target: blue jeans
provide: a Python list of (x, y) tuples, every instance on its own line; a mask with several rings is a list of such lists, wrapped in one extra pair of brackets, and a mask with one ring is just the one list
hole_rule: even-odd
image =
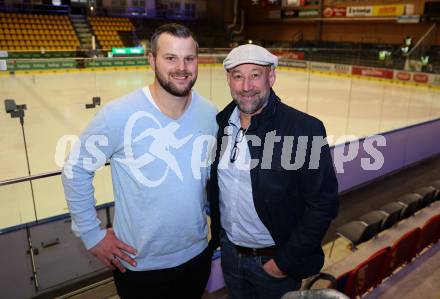
[(238, 253), (233, 244), (227, 238), (226, 233), (222, 232), (220, 241), (221, 247), (221, 264), (225, 282), (228, 289), (230, 299), (278, 299), (286, 293), (290, 291), (298, 290), (301, 286), (301, 282), (289, 276), (282, 278), (276, 278), (270, 275), (263, 269), (263, 265), (273, 257), (267, 256), (255, 256)]

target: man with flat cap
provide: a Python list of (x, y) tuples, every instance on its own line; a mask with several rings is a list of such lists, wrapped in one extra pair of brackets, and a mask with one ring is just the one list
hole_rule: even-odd
[(278, 58), (262, 47), (249, 44), (234, 48), (223, 62), (233, 101), (216, 116), (219, 127), (217, 139), (217, 154), (211, 169), (211, 182), (208, 190), (211, 203), (212, 245), (220, 243), (222, 256), (221, 263), (230, 298), (279, 298), (287, 292), (301, 288), (301, 280), (319, 272), (323, 265), (324, 259), (321, 243), (332, 219), (338, 214), (338, 185), (333, 166), (324, 126), (320, 120), (283, 104), (272, 89), (276, 78), (275, 69), (278, 63)]

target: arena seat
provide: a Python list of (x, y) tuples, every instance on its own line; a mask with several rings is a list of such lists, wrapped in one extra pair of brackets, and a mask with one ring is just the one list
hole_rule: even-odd
[(419, 253), (425, 248), (432, 244), (437, 242), (439, 240), (440, 234), (440, 214), (434, 216), (427, 221), (421, 229), (420, 240), (417, 248), (417, 252)]
[(391, 248), (390, 255), (390, 260), (389, 264), (388, 275), (390, 275), (398, 268), (411, 261), (415, 257), (421, 231), (420, 228), (415, 228), (405, 234), (396, 241)]
[(99, 44), (102, 49), (110, 49), (114, 47), (124, 47), (125, 45), (120, 37), (120, 33), (129, 32), (129, 33), (135, 30), (134, 26), (128, 18), (118, 17), (103, 17), (89, 16), (88, 20), (95, 35)]
[(24, 51), (59, 50), (70, 51), (75, 50), (80, 44), (69, 18), (65, 15), (41, 15), (21, 13), (2, 13), (0, 16), (0, 46), (1, 50), (16, 51)]
[(383, 222), (381, 230), (384, 230), (389, 228), (398, 223), (398, 222), (401, 218), (402, 211), (404, 207), (404, 205), (400, 203), (396, 202), (391, 202), (379, 208), (379, 212), (383, 213), (386, 217)]
[(410, 217), (410, 216), (414, 215), (415, 212), (420, 209), (421, 205), (421, 202), (423, 198), (422, 196), (416, 193), (411, 193), (405, 195), (398, 198), (397, 201), (398, 202), (404, 205), (404, 207), (401, 215), (401, 219), (405, 219)]
[(376, 287), (384, 279), (388, 269), (390, 255), (389, 252), (389, 247), (381, 249), (376, 252), (352, 270), (348, 275), (347, 281), (342, 292), (351, 298), (355, 298), (364, 294), (369, 290)]
[(415, 190), (414, 192), (421, 195), (423, 197), (422, 198), (419, 209), (427, 206), (433, 202), (435, 198), (437, 189), (432, 186), (425, 186)]
[(376, 222), (368, 223), (361, 221), (355, 220), (341, 226), (336, 229), (336, 233), (340, 236), (350, 241), (352, 246), (352, 250), (356, 250), (356, 246), (371, 239), (377, 234), (380, 227), (380, 222)]
[(377, 226), (377, 233), (381, 232), (383, 229), (383, 223), (387, 216), (383, 213), (379, 211), (375, 210), (367, 213), (361, 216), (358, 220), (359, 220), (373, 226), (373, 229), (375, 229), (374, 226)]

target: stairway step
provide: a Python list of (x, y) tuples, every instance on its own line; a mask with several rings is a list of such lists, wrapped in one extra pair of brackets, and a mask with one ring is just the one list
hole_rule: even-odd
[(77, 30), (78, 34), (83, 33), (89, 33), (91, 32), (89, 28), (76, 28), (76, 32)]
[(74, 18), (73, 19), (71, 18), (70, 20), (75, 23), (77, 22), (80, 23), (86, 23), (87, 21), (86, 19)]
[(85, 19), (85, 16), (80, 14), (72, 14), (71, 13), (70, 18), (79, 19)]

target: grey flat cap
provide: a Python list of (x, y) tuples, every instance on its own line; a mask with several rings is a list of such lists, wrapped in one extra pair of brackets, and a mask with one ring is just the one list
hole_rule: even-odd
[(235, 48), (229, 53), (223, 62), (224, 67), (227, 71), (239, 65), (248, 63), (252, 64), (263, 65), (271, 65), (275, 68), (278, 64), (278, 58), (263, 47), (252, 44), (247, 44)]

